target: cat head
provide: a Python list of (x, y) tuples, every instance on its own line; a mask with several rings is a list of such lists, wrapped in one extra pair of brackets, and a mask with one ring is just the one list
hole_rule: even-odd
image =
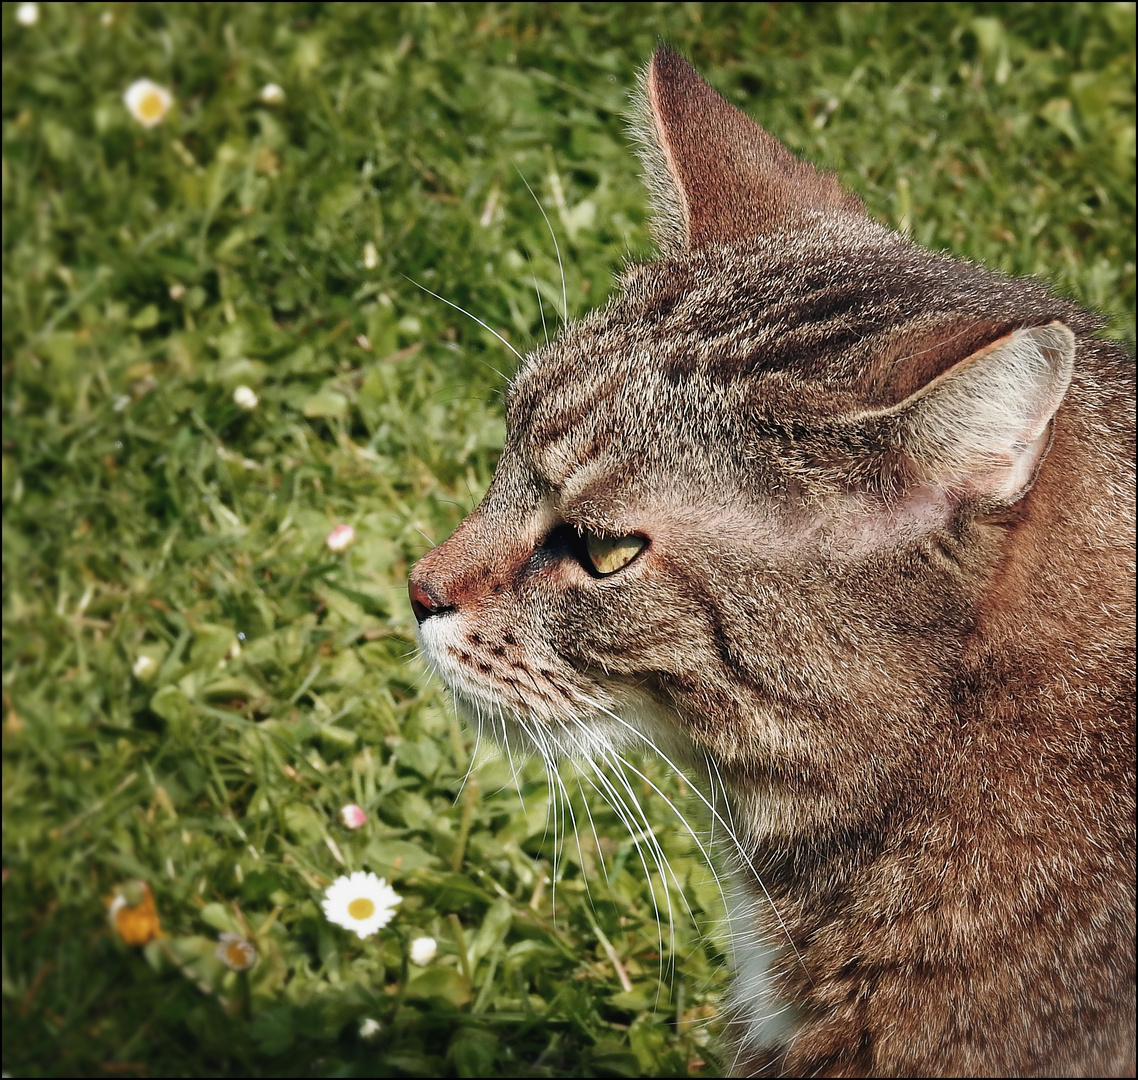
[(869, 218), (860, 201), (790, 152), (711, 89), (679, 55), (661, 47), (643, 76), (638, 125), (662, 255), (626, 271), (609, 303), (526, 356), (507, 393), (508, 440), (483, 504), (411, 570), (410, 592), (425, 655), (467, 712), (503, 742), (554, 754), (605, 756), (645, 743), (691, 762), (710, 755), (723, 772), (818, 792), (874, 783), (904, 757), (898, 747), (919, 745), (919, 717), (953, 665), (1002, 549), (1001, 525), (1021, 514), (1048, 452), (1052, 421), (1073, 377), (1075, 312), (1040, 289), (926, 252)]

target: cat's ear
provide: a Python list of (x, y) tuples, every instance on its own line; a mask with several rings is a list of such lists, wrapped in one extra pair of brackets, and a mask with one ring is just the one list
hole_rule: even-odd
[(654, 213), (654, 233), (666, 252), (703, 247), (766, 234), (808, 211), (865, 212), (860, 200), (843, 190), (836, 179), (801, 161), (762, 128), (716, 93), (681, 56), (664, 46), (657, 49), (640, 82), (632, 131), (639, 142)]
[(1047, 325), (1020, 329), (1002, 337), (955, 364), (913, 395), (878, 415), (888, 421), (891, 444), (901, 452), (926, 485), (991, 504), (1011, 504), (1020, 498), (1031, 486), (1050, 445), (1052, 420), (1072, 380), (1076, 341), (1069, 327), (1057, 321)]

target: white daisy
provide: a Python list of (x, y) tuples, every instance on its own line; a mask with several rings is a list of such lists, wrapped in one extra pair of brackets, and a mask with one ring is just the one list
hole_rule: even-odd
[(268, 83), (262, 89), (260, 93), (260, 99), (264, 104), (276, 106), (283, 103), (285, 99), (285, 93), (282, 87), (274, 83)]
[(139, 79), (132, 83), (125, 92), (123, 100), (134, 119), (145, 127), (153, 127), (163, 120), (173, 102), (172, 96), (167, 89), (147, 79)]
[(20, 25), (28, 27), (35, 25), (39, 19), (39, 7), (37, 3), (30, 2), (26, 2), (18, 5), (15, 16), (16, 20)]
[(370, 872), (355, 871), (348, 877), (342, 876), (336, 879), (326, 891), (322, 906), (325, 916), (331, 921), (347, 929), (355, 931), (360, 940), (370, 936), (389, 923), (394, 916), (396, 907), (402, 899), (383, 879)]
[(215, 956), (227, 967), (235, 971), (245, 971), (252, 967), (258, 957), (255, 947), (248, 941), (236, 933), (228, 932), (220, 934), (219, 943), (215, 951)]

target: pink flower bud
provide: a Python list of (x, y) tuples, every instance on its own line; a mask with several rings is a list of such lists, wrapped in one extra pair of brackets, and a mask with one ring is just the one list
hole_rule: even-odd
[(338, 524), (328, 535), (325, 542), (327, 547), (334, 552), (342, 552), (354, 542), (356, 535), (355, 529), (351, 526), (346, 524)]
[(340, 811), (340, 816), (343, 823), (348, 829), (356, 829), (362, 826), (367, 821), (367, 816), (364, 810), (356, 804), (345, 804)]

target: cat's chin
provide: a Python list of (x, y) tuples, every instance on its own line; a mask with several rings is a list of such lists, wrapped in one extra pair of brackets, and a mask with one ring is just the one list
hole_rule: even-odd
[(508, 752), (537, 755), (550, 762), (566, 759), (591, 762), (601, 765), (615, 765), (629, 754), (639, 758), (643, 751), (650, 750), (675, 764), (690, 764), (691, 747), (673, 745), (674, 740), (661, 740), (659, 728), (650, 714), (652, 710), (635, 701), (613, 702), (607, 705), (582, 701), (578, 708), (565, 708), (549, 715), (544, 712), (522, 711), (481, 689), (470, 692), (448, 681), (457, 710), (479, 735), (490, 739)]
[(532, 713), (523, 713), (483, 694), (473, 695), (463, 693), (452, 687), (455, 703), (459, 712), (481, 738), (489, 739), (509, 754), (538, 755), (550, 763), (565, 759), (587, 759), (597, 761), (609, 759), (620, 752), (619, 743), (613, 738), (614, 732), (603, 730), (595, 715), (581, 714), (565, 719), (550, 720)]

